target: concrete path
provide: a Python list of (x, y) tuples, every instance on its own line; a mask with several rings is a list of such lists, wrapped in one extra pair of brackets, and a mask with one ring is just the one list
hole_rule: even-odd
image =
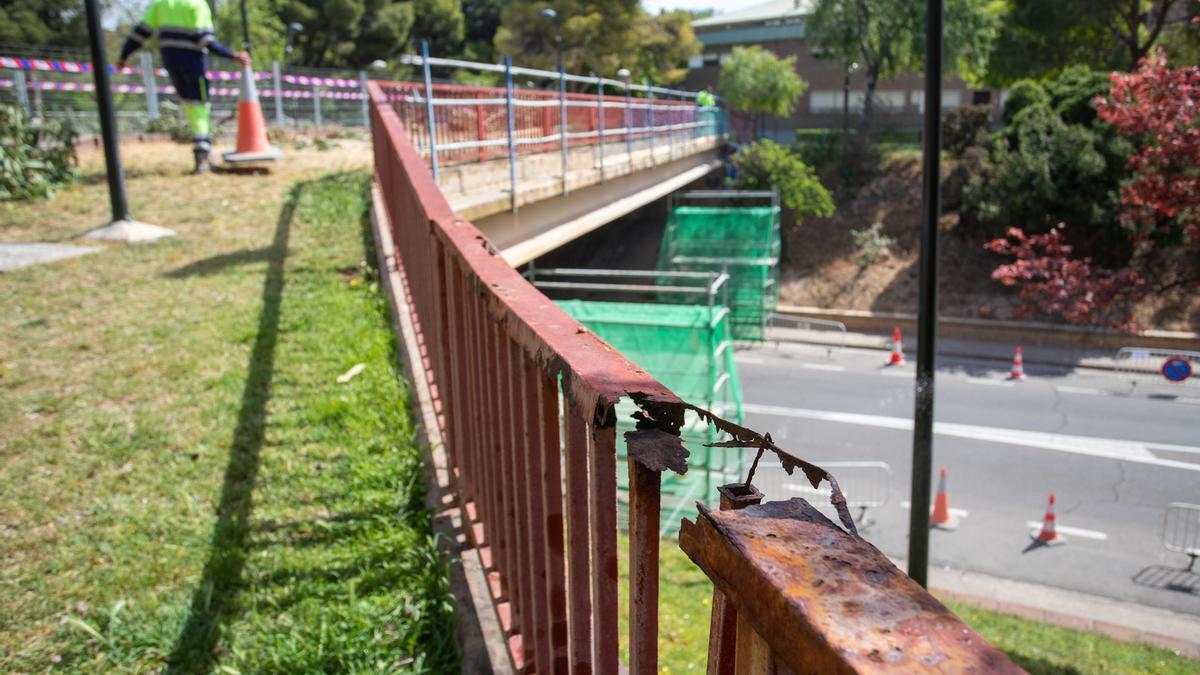
[(29, 266), (95, 253), (103, 249), (101, 247), (83, 246), (39, 242), (25, 243), (6, 243), (0, 242), (0, 271), (7, 271)]

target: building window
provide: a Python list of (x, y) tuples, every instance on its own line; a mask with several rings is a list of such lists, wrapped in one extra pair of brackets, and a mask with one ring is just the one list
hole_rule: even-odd
[(704, 67), (704, 57), (701, 55), (697, 55), (690, 58), (688, 62), (688, 69), (696, 69)]
[[(942, 91), (942, 106), (943, 110), (958, 108), (962, 105), (962, 91), (956, 90)], [(924, 110), (923, 90), (912, 90), (911, 95), (912, 105), (922, 114)]]
[(809, 101), (810, 113), (817, 114), (836, 112), (841, 112), (843, 104), (843, 93), (840, 91), (812, 91), (809, 96)]

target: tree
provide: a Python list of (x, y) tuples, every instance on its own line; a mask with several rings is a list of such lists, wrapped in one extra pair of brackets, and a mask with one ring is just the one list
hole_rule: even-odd
[(494, 44), (497, 52), (510, 55), (520, 65), (553, 70), (556, 66), (557, 54), (555, 40), (556, 32), (561, 32), (564, 64), (568, 72), (581, 73), (593, 72), (611, 77), (621, 68), (630, 69), (634, 81), (648, 79), (659, 84), (675, 83), (686, 74), (684, 66), (689, 58), (699, 53), (700, 46), (686, 21), (676, 12), (651, 17), (641, 6), (639, 0), (560, 0), (550, 3), (558, 16), (557, 22), (541, 15), (548, 3), (537, 0), (513, 0), (503, 11), (501, 25), (495, 35)]
[(1054, 75), (1072, 65), (1082, 65), (1101, 70), (1132, 70), (1150, 52), (1161, 37), (1174, 25), (1187, 25), (1187, 17), (1196, 15), (1200, 5), (1192, 0), (1008, 0), (1001, 27), (992, 48), (986, 81), (998, 87), (1022, 78), (1041, 78)]
[(1184, 243), (1200, 251), (1200, 124), (1200, 66), (1168, 68), (1165, 52), (1161, 51), (1143, 60), (1137, 72), (1111, 75), (1112, 88), (1108, 96), (1096, 99), (1099, 117), (1114, 126), (1120, 134), (1137, 142), (1141, 148), (1128, 159), (1130, 177), (1121, 188), (1119, 221), (1130, 229), (1139, 243), (1157, 238), (1164, 243)]
[[(874, 94), (879, 80), (922, 69), (925, 37), (925, 3), (914, 0), (818, 0), (806, 30), (813, 49), (820, 57), (860, 65), (865, 75), (864, 99), (861, 126), (865, 136), (871, 129), (874, 107)], [(970, 79), (979, 77), (984, 72), (988, 52), (998, 24), (998, 7), (990, 0), (946, 0), (944, 14), (944, 63), (948, 73), (955, 73)]]
[(412, 4), (415, 16), (412, 29), (414, 40), (424, 39), (428, 41), (431, 55), (447, 57), (459, 55), (462, 49), (465, 33), (464, 16), (460, 0), (414, 0)]
[(1044, 234), (1029, 236), (1020, 228), (1010, 228), (1005, 236), (991, 241), (984, 247), (993, 252), (1015, 258), (1014, 262), (1002, 264), (993, 271), (992, 278), (1006, 286), (1020, 286), (1019, 297), (1022, 303), (1015, 314), (1020, 317), (1038, 313), (1061, 317), (1073, 324), (1092, 324), (1103, 321), (1112, 327), (1133, 331), (1137, 325), (1131, 305), (1145, 296), (1145, 284), (1137, 272), (1128, 268), (1112, 271), (1094, 266), (1090, 257), (1072, 258), (1072, 248), (1065, 239), (1065, 226), (1060, 225)]
[(0, 43), (33, 45), (82, 46), (87, 45), (87, 36), (81, 2), (77, 0), (0, 0)]
[(729, 59), (722, 65), (717, 89), (725, 99), (731, 110), (751, 116), (751, 140), (757, 139), (758, 116), (763, 113), (784, 117), (788, 116), (795, 110), (798, 99), (808, 86), (795, 72), (795, 57), (780, 59), (774, 54), (758, 46), (734, 48)]
[(829, 216), (835, 211), (832, 195), (821, 183), (812, 168), (787, 148), (767, 139), (756, 141), (742, 149), (733, 159), (738, 176), (737, 183), (739, 189), (778, 189), (783, 205), (794, 212), (797, 217), (806, 214)]
[(281, 0), (277, 13), (283, 24), (298, 22), (305, 26), (305, 31), (295, 37), (293, 63), (311, 67), (339, 67), (362, 68), (376, 59), (389, 60), (407, 49), (414, 20), (414, 3), (386, 0)]
[(503, 0), (463, 0), (462, 11), (464, 18), (464, 35), (465, 41), (463, 52), (464, 58), (484, 62), (496, 62), (493, 44), (495, 34), (501, 24), (502, 12), (507, 3)]

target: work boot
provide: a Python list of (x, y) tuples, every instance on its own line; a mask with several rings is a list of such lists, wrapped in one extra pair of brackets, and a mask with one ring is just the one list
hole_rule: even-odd
[(205, 149), (195, 149), (194, 151), (195, 167), (192, 174), (203, 174), (210, 173), (212, 169), (209, 159), (209, 152)]

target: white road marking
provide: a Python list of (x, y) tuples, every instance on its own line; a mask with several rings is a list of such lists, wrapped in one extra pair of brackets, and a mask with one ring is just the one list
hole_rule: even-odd
[[(1103, 532), (1061, 525), (1056, 524), (1056, 530), (1063, 535), (1074, 536), (1104, 541), (1108, 539), (1107, 534)], [(1038, 532), (1044, 523), (1036, 521), (1027, 521), (1026, 526)]]
[[(1148, 442), (1080, 436), (945, 422), (935, 422), (934, 433), (938, 435), (996, 443), (1006, 445), (1030, 447), (1082, 455), (1129, 461), (1200, 472), (1200, 464), (1157, 458), (1152, 450), (1187, 453), (1200, 453), (1200, 447), (1174, 445)], [(907, 431), (913, 430), (913, 419), (822, 410), (806, 409), (749, 403), (745, 403), (742, 408), (748, 413)]]
[(900, 377), (908, 379), (911, 379), (915, 377), (915, 373), (912, 371), (907, 371), (890, 369), (880, 370), (880, 374), (887, 376)]
[[(950, 506), (949, 511), (952, 516), (963, 518), (970, 516), (968, 510), (951, 507)], [(900, 507), (905, 510), (911, 509), (911, 502), (906, 500), (900, 502)]]
[(1056, 385), (1055, 390), (1061, 393), (1069, 393), (1093, 395), (1108, 396), (1110, 392), (1101, 389), (1085, 387), (1081, 387), (1066, 385)]
[(1176, 402), (1189, 404), (1196, 405), (1200, 405), (1200, 398), (1192, 397), (1180, 397), (1174, 400)]
[(1011, 387), (1015, 386), (1015, 382), (1010, 381), (993, 379), (991, 378), (969, 377), (965, 380), (969, 383), (974, 384), (1007, 387)]
[(735, 353), (734, 358), (735, 362), (756, 365), (764, 364), (765, 360), (757, 358)]
[(843, 372), (846, 370), (845, 366), (830, 364), (808, 363), (800, 363), (801, 367), (806, 369), (833, 372)]

